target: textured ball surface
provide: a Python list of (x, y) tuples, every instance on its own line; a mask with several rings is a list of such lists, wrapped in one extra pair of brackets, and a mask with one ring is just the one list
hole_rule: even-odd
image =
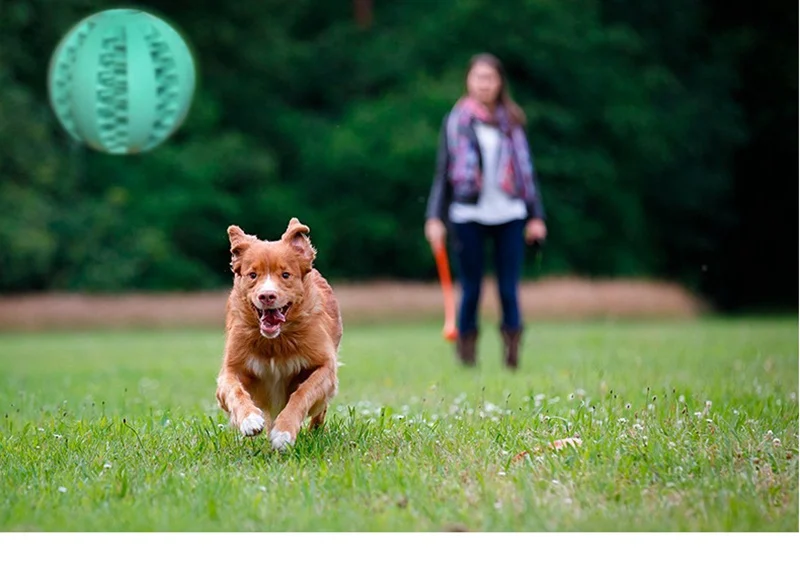
[(71, 136), (97, 150), (114, 154), (128, 154), (147, 151), (162, 143), (179, 128), (189, 111), (195, 87), (195, 67), (189, 48), (179, 34), (164, 21), (143, 11), (130, 9), (114, 9), (97, 13), (82, 20), (65, 35), (52, 55), (48, 77), (48, 88), (51, 105), (60, 123)]

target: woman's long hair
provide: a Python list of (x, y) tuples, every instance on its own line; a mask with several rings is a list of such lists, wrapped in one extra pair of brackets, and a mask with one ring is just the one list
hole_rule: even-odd
[(499, 75), (501, 82), (499, 94), (497, 99), (504, 107), (512, 124), (516, 125), (525, 126), (527, 122), (526, 116), (523, 110), (514, 100), (511, 96), (508, 87), (507, 76), (503, 64), (497, 57), (489, 53), (481, 53), (475, 55), (470, 59), (464, 82), (476, 64), (483, 63), (493, 68)]

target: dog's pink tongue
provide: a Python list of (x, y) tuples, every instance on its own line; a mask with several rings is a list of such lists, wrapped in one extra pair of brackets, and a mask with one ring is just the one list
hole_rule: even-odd
[(275, 325), (286, 321), (285, 315), (280, 311), (276, 309), (266, 310), (262, 318), (263, 322), (269, 325)]

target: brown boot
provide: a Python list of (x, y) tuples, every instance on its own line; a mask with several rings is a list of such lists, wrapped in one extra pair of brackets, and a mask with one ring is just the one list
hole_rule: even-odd
[(463, 334), (459, 333), (456, 342), (456, 348), (458, 357), (462, 364), (466, 366), (473, 366), (476, 362), (476, 347), (478, 331), (474, 331), (469, 333)]
[(519, 353), (519, 348), (522, 332), (522, 328), (515, 330), (508, 329), (504, 327), (501, 327), (501, 331), (504, 347), (504, 364), (511, 369), (515, 369), (518, 367)]

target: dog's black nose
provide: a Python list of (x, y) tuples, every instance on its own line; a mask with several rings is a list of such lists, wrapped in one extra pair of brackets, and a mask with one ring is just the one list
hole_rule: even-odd
[(277, 298), (277, 294), (272, 292), (267, 293), (260, 293), (258, 296), (259, 301), (263, 303), (271, 303), (275, 302)]

